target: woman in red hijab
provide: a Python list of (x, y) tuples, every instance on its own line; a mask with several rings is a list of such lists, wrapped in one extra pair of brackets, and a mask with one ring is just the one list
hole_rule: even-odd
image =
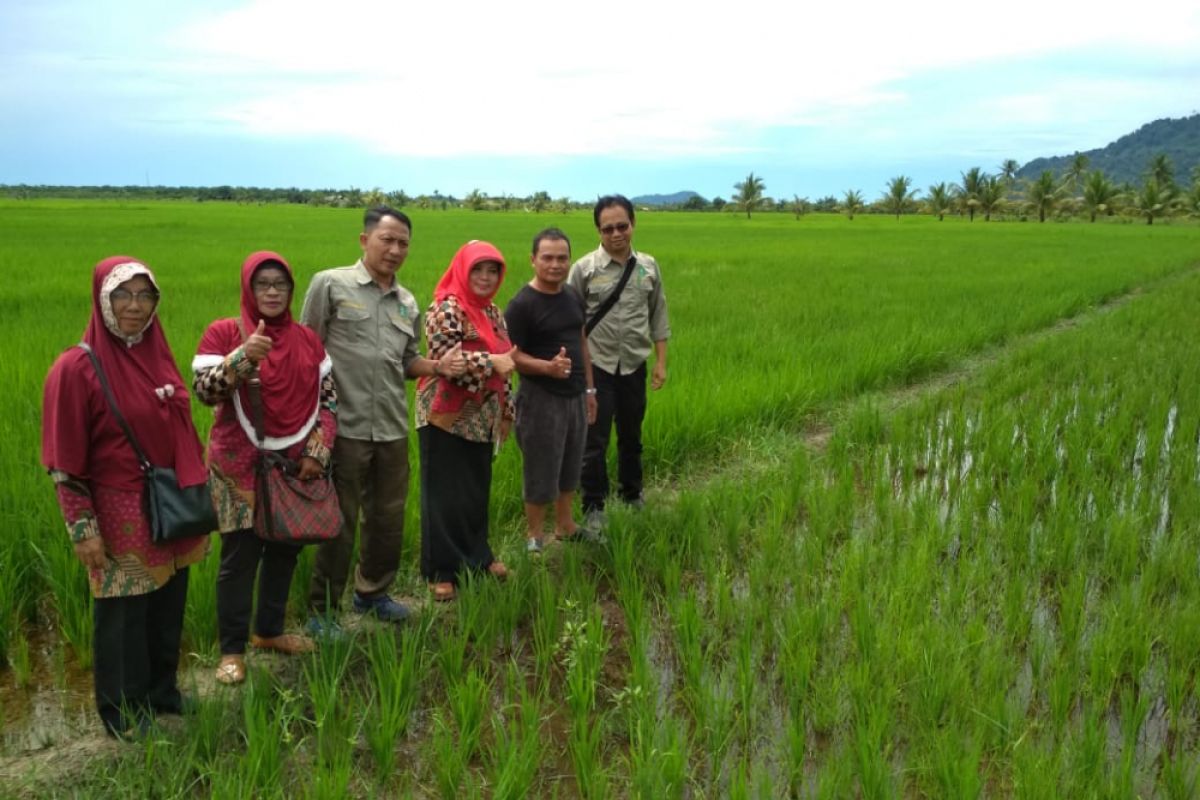
[[(255, 466), (259, 457), (252, 408), (245, 382), (257, 370), (261, 383), (264, 447), (298, 461), (301, 479), (317, 478), (328, 466), (335, 433), (336, 398), (331, 375), (331, 363), (316, 333), (294, 322), (289, 308), (296, 284), (289, 264), (277, 253), (264, 251), (251, 254), (241, 268), (241, 315), (213, 322), (202, 336), (192, 367), (197, 398), (217, 410), (209, 441), (208, 463), (221, 536), (221, 558), (217, 584), (217, 604), (221, 657), (215, 676), (220, 683), (235, 684), (246, 679), (244, 656), (247, 640), (257, 648), (292, 654), (313, 650), (313, 641), (302, 635), (284, 633), (287, 600), (300, 545), (263, 540), (254, 533)], [(250, 619), (256, 571), (259, 581), (255, 633), (250, 635)]]
[[(44, 388), (42, 460), (56, 484), (57, 497), (77, 556), (87, 569), (93, 598), (93, 653), (95, 696), (99, 714), (109, 734), (123, 739), (144, 734), (155, 713), (181, 713), (182, 699), (176, 681), (189, 566), (207, 554), (207, 535), (153, 544), (143, 503), (144, 477), (137, 455), (109, 407), (93, 364), (84, 350), (76, 346), (62, 354), (52, 366)], [(188, 394), (156, 315), (160, 290), (150, 269), (133, 257), (115, 256), (100, 262), (93, 271), (91, 319), (83, 338), (101, 364), (117, 405), (149, 460), (157, 466), (173, 467), (182, 486), (200, 485), (206, 478), (201, 445), (191, 418)]]
[(472, 241), (460, 248), (437, 286), (425, 323), (430, 358), (436, 359), (458, 351), (466, 364), (466, 373), (454, 378), (429, 377), (419, 380), (417, 394), (417, 422), (420, 454), (422, 550), (421, 568), (437, 601), (453, 600), (462, 569), (485, 570), (500, 579), (508, 574), (504, 565), (495, 559), (488, 543), (488, 511), (492, 457), (507, 435), (513, 417), (508, 377), (513, 368), (512, 351), (502, 313), (493, 300), (504, 278), (505, 262), (499, 250), (485, 241)]

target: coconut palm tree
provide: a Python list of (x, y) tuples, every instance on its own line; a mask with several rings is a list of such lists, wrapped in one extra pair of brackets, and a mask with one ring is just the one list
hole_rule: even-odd
[(747, 220), (751, 218), (751, 212), (757, 209), (762, 203), (765, 184), (761, 178), (756, 176), (751, 172), (744, 181), (734, 184), (734, 187), (737, 191), (733, 198), (739, 209), (746, 211)]
[(1080, 184), (1082, 183), (1086, 175), (1090, 161), (1088, 156), (1077, 152), (1064, 172), (1063, 179), (1063, 187), (1069, 187), (1073, 196), (1078, 193)]
[(1147, 171), (1148, 177), (1156, 183), (1161, 191), (1173, 188), (1175, 184), (1174, 175), (1174, 167), (1168, 155), (1164, 153), (1160, 153), (1152, 158)]
[(848, 216), (851, 221), (854, 219), (855, 214), (863, 209), (864, 205), (861, 192), (854, 190), (848, 190), (843, 197), (842, 209)]
[(961, 173), (962, 183), (955, 185), (954, 190), (955, 196), (961, 208), (968, 213), (969, 221), (973, 221), (974, 216), (979, 204), (979, 195), (985, 175), (979, 167), (973, 167), (965, 173)]
[(978, 200), (980, 210), (984, 212), (986, 222), (990, 221), (991, 214), (1001, 208), (1007, 188), (1005, 182), (998, 176), (985, 175), (980, 186)]
[(803, 198), (798, 195), (794, 195), (793, 201), (791, 202), (790, 206), (797, 220), (807, 213), (811, 210), (811, 203), (806, 196)]
[(1083, 192), (1083, 204), (1090, 216), (1090, 221), (1094, 223), (1098, 213), (1111, 214), (1115, 201), (1120, 195), (1116, 185), (1099, 170), (1095, 170), (1088, 175), (1084, 183)]
[(940, 222), (943, 221), (945, 213), (951, 209), (952, 203), (952, 189), (944, 182), (929, 186), (926, 203), (931, 213), (936, 214)]
[(1162, 216), (1168, 212), (1173, 199), (1174, 191), (1172, 187), (1162, 187), (1155, 178), (1147, 179), (1140, 192), (1134, 195), (1132, 205), (1140, 214), (1146, 218), (1147, 225), (1152, 225), (1155, 217)]
[(1049, 170), (1044, 170), (1038, 178), (1030, 182), (1027, 193), (1028, 200), (1030, 207), (1038, 212), (1039, 222), (1044, 222), (1047, 214), (1053, 211), (1061, 196), (1061, 188), (1055, 185), (1054, 174)]
[(895, 215), (897, 220), (903, 212), (911, 206), (916, 190), (910, 190), (911, 178), (901, 175), (890, 180), (887, 185), (887, 189), (882, 198), (882, 203), (887, 210)]
[(1010, 190), (1016, 181), (1016, 175), (1020, 168), (1019, 163), (1014, 159), (1009, 158), (1003, 161), (998, 168), (1000, 177), (1007, 185)]

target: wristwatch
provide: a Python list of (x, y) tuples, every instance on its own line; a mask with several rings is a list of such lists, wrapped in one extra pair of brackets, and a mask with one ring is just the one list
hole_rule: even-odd
[(585, 389), (585, 395), (597, 395), (597, 390), (595, 387)]

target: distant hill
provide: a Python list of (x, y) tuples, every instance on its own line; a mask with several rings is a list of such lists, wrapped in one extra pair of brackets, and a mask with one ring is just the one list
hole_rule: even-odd
[(681, 205), (693, 196), (699, 196), (697, 192), (691, 191), (680, 191), (672, 194), (656, 194), (636, 196), (631, 199), (635, 206), (658, 206)]
[[(1183, 185), (1191, 185), (1191, 170), (1200, 164), (1200, 114), (1178, 119), (1161, 119), (1144, 125), (1135, 132), (1123, 136), (1105, 147), (1082, 152), (1089, 158), (1089, 170), (1099, 169), (1117, 183), (1128, 182), (1139, 186), (1144, 181), (1147, 168), (1152, 158), (1163, 152), (1169, 157), (1174, 167), (1176, 183)], [(1035, 159), (1022, 166), (1017, 175), (1023, 178), (1035, 178), (1044, 170), (1048, 169), (1060, 176), (1075, 156), (1069, 155)]]

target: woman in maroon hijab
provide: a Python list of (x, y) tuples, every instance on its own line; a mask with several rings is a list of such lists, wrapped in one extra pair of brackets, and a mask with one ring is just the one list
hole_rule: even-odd
[[(93, 365), (84, 350), (75, 346), (60, 356), (51, 369), (44, 388), (42, 461), (55, 481), (57, 496), (77, 556), (87, 569), (93, 597), (93, 654), (95, 694), (99, 714), (109, 734), (122, 739), (143, 734), (155, 713), (181, 713), (182, 699), (176, 681), (189, 566), (207, 553), (208, 536), (153, 544), (143, 502), (144, 478), (136, 453), (110, 410)], [(188, 392), (173, 359), (156, 314), (160, 293), (152, 272), (135, 258), (118, 255), (98, 263), (93, 274), (91, 318), (83, 339), (99, 360), (120, 410), (149, 460), (157, 466), (173, 467), (182, 486), (202, 485), (206, 478), (201, 445), (190, 416)]]
[[(287, 598), (300, 546), (260, 539), (253, 530), (257, 441), (246, 381), (257, 368), (261, 384), (264, 446), (298, 462), (301, 479), (317, 477), (328, 467), (335, 430), (336, 398), (330, 373), (331, 363), (316, 333), (294, 322), (289, 308), (296, 284), (289, 264), (277, 253), (264, 251), (251, 254), (241, 268), (241, 315), (213, 322), (202, 336), (193, 365), (196, 396), (207, 405), (217, 406), (209, 443), (208, 462), (221, 535), (221, 559), (217, 584), (217, 605), (221, 655), (215, 678), (226, 685), (244, 681), (246, 639), (256, 648), (291, 654), (313, 650), (313, 641), (302, 635), (284, 633)], [(256, 571), (259, 585), (254, 635), (248, 635)]]
[(506, 565), (494, 559), (488, 540), (488, 513), (492, 457), (506, 436), (513, 417), (507, 379), (513, 368), (512, 351), (502, 314), (493, 300), (504, 278), (505, 262), (499, 250), (485, 241), (471, 241), (459, 249), (436, 288), (433, 301), (425, 318), (430, 359), (458, 350), (467, 364), (462, 376), (423, 378), (418, 383), (417, 410), (421, 479), (421, 567), (436, 601), (453, 600), (461, 571), (465, 569), (485, 570), (495, 577), (506, 577)]

